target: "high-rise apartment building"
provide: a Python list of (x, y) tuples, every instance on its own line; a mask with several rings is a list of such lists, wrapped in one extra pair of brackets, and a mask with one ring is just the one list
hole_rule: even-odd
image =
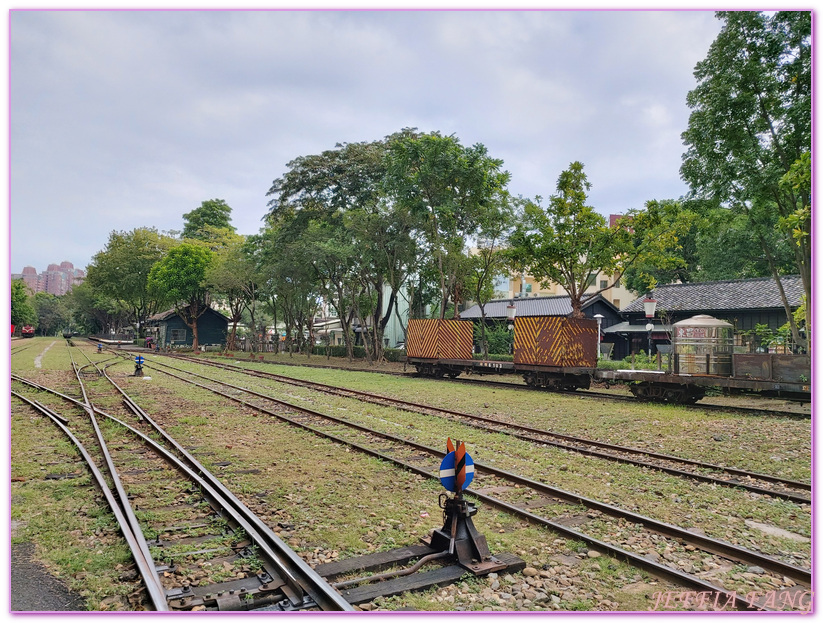
[(57, 296), (61, 296), (69, 292), (73, 286), (83, 282), (85, 278), (85, 272), (80, 269), (75, 269), (71, 262), (64, 261), (60, 264), (50, 264), (46, 270), (38, 274), (35, 268), (31, 266), (24, 267), (22, 273), (11, 275), (12, 279), (22, 279), (33, 293), (46, 292)]

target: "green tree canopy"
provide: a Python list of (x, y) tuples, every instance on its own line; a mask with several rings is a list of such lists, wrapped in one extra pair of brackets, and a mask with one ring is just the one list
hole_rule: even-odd
[(73, 286), (72, 290), (64, 297), (70, 301), (69, 308), (75, 325), (81, 332), (91, 334), (107, 334), (111, 331), (118, 332), (129, 323), (129, 319), (132, 317), (129, 309), (122, 301), (108, 296), (93, 288), (90, 282), (87, 280), (80, 284)]
[(235, 229), (231, 224), (231, 208), (223, 199), (214, 199), (201, 202), (201, 206), (183, 215), (184, 223), (182, 234), (183, 239), (197, 239), (205, 241), (211, 241), (215, 230), (228, 230), (235, 233)]
[(193, 331), (193, 349), (199, 347), (197, 320), (209, 307), (209, 293), (206, 287), (206, 274), (215, 254), (202, 245), (184, 242), (174, 248), (151, 269), (148, 280), (149, 290), (157, 300), (163, 300), (174, 306), (176, 312)]
[(158, 300), (149, 292), (148, 279), (151, 269), (177, 242), (173, 239), (159, 233), (156, 229), (143, 227), (126, 232), (111, 231), (106, 247), (92, 258), (92, 262), (89, 266), (86, 280), (99, 295), (123, 302), (133, 313), (142, 330), (147, 317), (158, 311)]
[(434, 259), (440, 284), (440, 317), (444, 318), (450, 299), (466, 288), (459, 281), (463, 278), (466, 259), (465, 246), (468, 238), (476, 234), (483, 220), (493, 218), (501, 204), (499, 197), (505, 190), (511, 175), (502, 169), (502, 160), (491, 158), (482, 144), (464, 147), (455, 136), (442, 136), (438, 131), (427, 134), (409, 133), (392, 142), (389, 148), (387, 173), (384, 184), (389, 199), (419, 219), (420, 227), (428, 255)]
[(10, 300), (11, 308), (11, 325), (22, 325), (34, 323), (36, 320), (35, 310), (29, 302), (29, 290), (23, 279), (11, 280), (11, 296)]
[[(680, 173), (695, 197), (718, 201), (745, 216), (750, 230), (758, 240), (782, 295), (787, 314), (791, 320), (791, 311), (779, 280), (780, 273), (770, 241), (776, 223), (791, 223), (782, 233), (794, 241), (795, 269), (800, 275), (807, 297), (811, 295), (810, 193), (806, 186), (780, 182), (811, 148), (811, 11), (779, 11), (772, 14), (748, 11), (717, 12), (724, 25), (705, 59), (696, 65), (697, 86), (687, 95), (687, 104), (692, 109), (687, 130), (682, 135), (686, 148)], [(792, 332), (797, 343), (804, 344), (792, 320)], [(806, 323), (810, 328), (810, 318), (807, 314)]]
[(582, 317), (582, 301), (593, 275), (600, 273), (610, 276), (610, 283), (596, 292), (610, 288), (621, 278), (627, 269), (636, 263), (642, 267), (637, 276), (639, 281), (654, 286), (654, 279), (648, 270), (671, 269), (683, 260), (672, 255), (671, 249), (677, 247), (679, 229), (664, 219), (666, 205), (650, 201), (644, 210), (632, 210), (613, 227), (609, 227), (605, 217), (586, 204), (588, 191), (591, 186), (580, 162), (574, 162), (558, 177), (556, 193), (543, 208), (540, 197), (526, 205), (523, 218), (510, 238), (509, 259), (514, 268), (527, 271), (544, 284), (558, 283), (569, 293), (573, 317)]
[[(383, 343), (382, 334), (395, 306), (398, 293), (407, 277), (417, 251), (411, 236), (414, 220), (402, 206), (384, 200), (382, 184), (386, 175), (386, 156), (389, 145), (400, 137), (407, 136), (411, 131), (405, 130), (380, 141), (340, 144), (320, 154), (297, 158), (288, 164), (289, 169), (283, 177), (275, 180), (269, 192), (271, 199), (268, 220), (279, 257), (272, 263), (297, 262), (292, 273), (301, 275), (304, 264), (312, 269), (311, 277), (315, 283), (314, 291), (337, 311), (349, 355), (352, 351), (352, 327), (355, 320), (368, 329), (361, 332), (368, 357), (379, 359), (382, 355)], [(384, 286), (388, 286), (388, 300), (384, 306)], [(293, 293), (297, 280), (286, 289)], [(280, 300), (292, 300), (282, 295)]]
[(33, 303), (37, 319), (37, 328), (41, 336), (53, 335), (57, 331), (67, 324), (68, 318), (65, 307), (59, 297), (45, 292), (39, 292), (34, 295)]
[(531, 275), (545, 284), (552, 282), (558, 283), (569, 293), (574, 317), (582, 317), (582, 299), (588, 285), (590, 275), (600, 272), (611, 274), (617, 272), (621, 258), (630, 248), (630, 235), (626, 228), (609, 228), (605, 217), (586, 204), (587, 194), (591, 187), (580, 162), (573, 162), (557, 179), (556, 194), (551, 196), (547, 205), (543, 208), (540, 197), (526, 204), (523, 218), (511, 236), (508, 254), (513, 266), (528, 271)]

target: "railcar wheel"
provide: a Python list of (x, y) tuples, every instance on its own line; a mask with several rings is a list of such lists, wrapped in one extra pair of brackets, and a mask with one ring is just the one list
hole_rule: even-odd
[(677, 389), (671, 388), (665, 390), (665, 398), (666, 402), (681, 404), (685, 403), (687, 398), (686, 392), (682, 389)]

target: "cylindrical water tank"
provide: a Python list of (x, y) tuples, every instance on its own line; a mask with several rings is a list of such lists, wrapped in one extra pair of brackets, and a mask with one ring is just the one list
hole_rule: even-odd
[(707, 315), (698, 315), (673, 324), (673, 348), (676, 364), (676, 371), (681, 374), (706, 374), (720, 376), (732, 376), (732, 358), (734, 342), (734, 329), (730, 323)]

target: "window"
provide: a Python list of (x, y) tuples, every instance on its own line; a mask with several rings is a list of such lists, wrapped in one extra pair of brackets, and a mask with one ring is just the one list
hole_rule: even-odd
[(586, 288), (593, 286), (596, 282), (596, 275), (594, 274), (589, 274), (586, 284)]
[(532, 284), (528, 284), (527, 282), (525, 289), (525, 292), (528, 293), (532, 292)]
[(608, 286), (608, 281), (606, 280), (600, 280), (600, 289), (603, 290), (607, 288)]
[(186, 342), (186, 329), (171, 329), (170, 334), (170, 342)]

